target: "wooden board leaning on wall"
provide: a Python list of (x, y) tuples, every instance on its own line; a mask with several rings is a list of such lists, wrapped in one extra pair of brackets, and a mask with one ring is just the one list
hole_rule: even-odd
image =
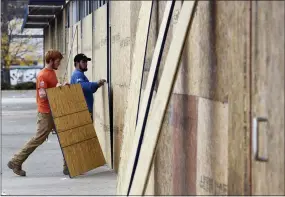
[[(94, 106), (93, 110), (94, 112), (94, 125), (106, 160), (107, 164), (110, 168), (112, 167), (111, 160), (111, 154), (110, 133), (109, 106), (108, 87), (106, 83), (105, 85), (97, 90), (94, 96)], [(107, 79), (107, 38), (106, 40), (107, 32), (106, 13), (107, 9), (106, 4), (95, 11), (94, 16), (94, 32), (93, 30), (94, 35), (93, 56), (94, 67), (93, 72), (93, 79), (96, 81), (100, 79)]]

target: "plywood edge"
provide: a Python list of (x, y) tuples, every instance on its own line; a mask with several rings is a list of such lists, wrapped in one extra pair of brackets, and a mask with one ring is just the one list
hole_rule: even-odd
[(132, 140), (133, 142), (133, 135), (135, 130), (136, 124), (136, 115), (138, 107), (139, 96), (141, 79), (142, 75), (141, 76), (144, 60), (145, 51), (145, 47), (147, 40), (147, 36), (151, 13), (152, 5), (152, 1), (146, 1), (142, 3), (140, 11), (137, 30), (136, 35), (135, 49), (134, 50), (132, 71), (130, 85), (128, 93), (128, 104), (127, 109), (125, 113), (125, 121), (123, 133), (123, 140), (121, 151), (119, 167), (118, 179), (117, 188), (117, 194), (123, 194), (122, 190), (122, 186), (125, 179), (124, 176), (124, 172), (127, 168), (126, 161), (129, 156)]
[[(146, 127), (144, 136), (144, 140), (142, 144), (136, 171), (135, 172), (134, 180), (131, 188), (130, 195), (143, 195), (145, 191), (146, 181), (148, 179), (158, 139), (165, 111), (167, 107), (168, 103), (173, 87), (173, 85), (179, 64), (182, 51), (190, 25), (191, 20), (194, 12), (194, 8), (196, 7), (197, 1), (185, 1), (182, 6), (181, 12), (179, 16), (178, 23), (170, 47), (165, 64), (160, 83), (155, 100), (154, 101), (154, 105), (151, 111)], [(135, 140), (132, 148), (132, 152), (128, 162), (129, 169), (126, 173), (130, 175), (133, 168), (133, 162), (135, 158), (139, 140), (141, 134), (141, 130), (135, 133)]]

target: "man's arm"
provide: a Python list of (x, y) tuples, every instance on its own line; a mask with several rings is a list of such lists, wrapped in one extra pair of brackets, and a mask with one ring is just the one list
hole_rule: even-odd
[(37, 90), (38, 88), (39, 90), (39, 97), (42, 99), (47, 99), (46, 88), (47, 90), (47, 82), (41, 77), (39, 77), (38, 82)]
[(74, 75), (73, 82), (76, 83), (80, 83), (82, 87), (83, 91), (87, 91), (90, 92), (95, 93), (99, 87), (100, 87), (104, 84), (105, 80), (100, 80), (97, 82), (89, 82), (85, 80), (85, 76), (83, 74), (79, 74), (75, 76)]

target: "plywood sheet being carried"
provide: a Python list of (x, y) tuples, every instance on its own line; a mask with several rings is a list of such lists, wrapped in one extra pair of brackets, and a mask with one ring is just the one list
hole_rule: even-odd
[[(88, 14), (82, 21), (82, 51), (86, 56), (91, 58), (92, 59), (93, 59), (92, 55), (92, 41), (93, 35), (91, 30), (92, 24), (92, 14)], [(93, 78), (93, 66), (92, 62), (94, 61), (89, 61), (88, 64), (88, 69), (85, 73), (86, 76), (91, 82)]]
[[(103, 153), (107, 163), (110, 168), (112, 167), (111, 153), (110, 132), (109, 100), (108, 93), (108, 85), (106, 84), (97, 90), (94, 96), (94, 124), (98, 138), (102, 148)], [(94, 45), (93, 58), (94, 66), (93, 78), (94, 80), (105, 79), (107, 80), (107, 38), (106, 40), (107, 32), (107, 8), (106, 4), (101, 7), (94, 12)]]
[(105, 159), (103, 154), (92, 122), (91, 117), (86, 104), (82, 89), (80, 84), (76, 84), (74, 85), (47, 89), (48, 98), (60, 145), (71, 177), (77, 176), (96, 168), (105, 164)]

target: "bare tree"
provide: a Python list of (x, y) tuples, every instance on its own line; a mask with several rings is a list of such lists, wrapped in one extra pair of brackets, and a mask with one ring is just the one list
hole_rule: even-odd
[[(34, 56), (38, 55), (38, 56), (42, 57), (43, 39), (41, 38), (35, 38), (33, 37), (33, 33), (30, 29), (25, 29), (23, 33), (21, 31), (21, 25), (23, 21), (22, 19), (14, 19), (9, 22), (8, 27), (8, 47), (6, 50), (8, 51), (7, 60), (8, 66), (10, 65), (10, 61), (16, 60), (19, 56), (27, 58), (29, 61), (29, 54), (33, 54)], [(21, 37), (14, 36), (16, 35), (20, 35), (21, 33)], [(27, 61), (26, 64), (28, 64)]]
[[(8, 11), (8, 0), (4, 0), (2, 6), (1, 29), (2, 34), (1, 39), (1, 59), (2, 79), (4, 80), (0, 81), (10, 86), (10, 68), (11, 62), (16, 61), (20, 57), (25, 57), (26, 61), (24, 64), (29, 65), (31, 61), (29, 61), (29, 56), (39, 53), (37, 61), (38, 60), (43, 57), (41, 52), (43, 47), (43, 38), (33, 38), (33, 30), (26, 29), (21, 33), (21, 26), (23, 22), (23, 18), (17, 18), (20, 16), (14, 16), (12, 11)], [(12, 9), (16, 8), (13, 4)]]

